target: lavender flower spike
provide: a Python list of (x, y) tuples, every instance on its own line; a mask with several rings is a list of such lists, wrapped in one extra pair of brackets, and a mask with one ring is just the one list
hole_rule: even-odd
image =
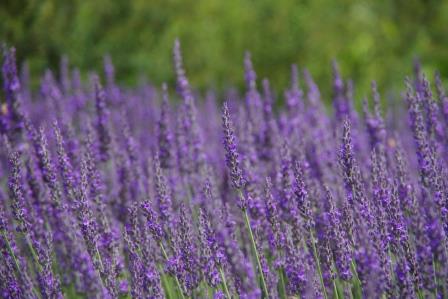
[(107, 107), (106, 98), (106, 94), (104, 90), (99, 81), (99, 78), (95, 77), (94, 79), (95, 99), (95, 104), (97, 117), (96, 124), (96, 128), (99, 140), (99, 153), (101, 161), (106, 161), (110, 158), (111, 137), (108, 126), (109, 112)]
[(4, 62), (2, 67), (3, 83), (3, 88), (5, 93), (6, 105), (1, 108), (1, 119), (2, 133), (6, 133), (6, 130), (12, 130), (7, 133), (17, 134), (23, 127), (23, 117), (20, 111), (21, 107), (20, 99), (18, 93), (21, 87), (17, 72), (15, 52), (15, 47), (7, 50), (5, 46), (4, 53)]
[(233, 127), (227, 103), (226, 101), (223, 106), (223, 112), (222, 117), (224, 136), (224, 145), (226, 152), (226, 162), (228, 169), (229, 169), (233, 187), (238, 191), (239, 199), (239, 205), (244, 214), (246, 227), (250, 237), (253, 252), (256, 258), (258, 270), (260, 274), (262, 288), (266, 296), (269, 296), (266, 284), (266, 281), (263, 274), (263, 268), (261, 264), (256, 242), (253, 234), (247, 209), (247, 200), (243, 193), (243, 190), (245, 186), (245, 182), (242, 171), (239, 164), (239, 159)]
[[(226, 152), (226, 163), (230, 173), (232, 184), (235, 189), (240, 190), (244, 189), (245, 185), (245, 181), (243, 177), (243, 173), (240, 164), (239, 155), (237, 149), (237, 144), (232, 121), (231, 119), (227, 102), (226, 101), (223, 105), (222, 119), (224, 135), (224, 141), (223, 141)], [(245, 209), (247, 206), (247, 202), (240, 202), (241, 208)]]
[(25, 233), (30, 230), (30, 225), (27, 214), (28, 212), (25, 206), (26, 204), (21, 179), (21, 175), (20, 154), (17, 152), (12, 152), (10, 155), (10, 160), (11, 174), (8, 182), (10, 193), (10, 197), (12, 200), (12, 208), (14, 216), (19, 225), (18, 224), (17, 230)]

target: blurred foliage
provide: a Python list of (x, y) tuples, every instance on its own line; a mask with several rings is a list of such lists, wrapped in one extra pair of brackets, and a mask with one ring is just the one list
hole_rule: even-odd
[(444, 78), (448, 77), (448, 1), (428, 0), (363, 1), (359, 0), (225, 0), (143, 0), (125, 1), (97, 0), (93, 1), (75, 0), (5, 0), (0, 2), (0, 39), (16, 47), (19, 60), (28, 62), (32, 75), (37, 75), (48, 66), (57, 69), (62, 54), (68, 55), (71, 66), (78, 66), (84, 71), (102, 68), (102, 58), (106, 53), (110, 54), (116, 66), (118, 80), (127, 84), (134, 84), (142, 73), (158, 85), (163, 81), (174, 82), (171, 58), (171, 51), (174, 38), (179, 37), (181, 41), (187, 73), (193, 85), (200, 88), (213, 87), (220, 89), (230, 85), (243, 86), (243, 55), (245, 50), (251, 51), (258, 77), (268, 77), (278, 92), (289, 83), (289, 64), (295, 63), (310, 70), (322, 88), (325, 95), (330, 95), (331, 59), (336, 58), (344, 75), (354, 79), (358, 97), (367, 93), (371, 79), (377, 80), (382, 91), (402, 89), (404, 76), (410, 74), (414, 57), (420, 57), (425, 70), (431, 78), (437, 68)]

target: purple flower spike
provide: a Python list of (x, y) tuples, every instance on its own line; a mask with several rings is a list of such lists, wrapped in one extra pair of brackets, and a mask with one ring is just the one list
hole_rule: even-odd
[(3, 89), (5, 93), (6, 103), (1, 110), (1, 129), (3, 134), (8, 132), (11, 137), (15, 137), (22, 130), (24, 125), (23, 120), (23, 116), (21, 112), (21, 101), (19, 91), (21, 87), (17, 72), (15, 51), (15, 47), (8, 50), (5, 46), (3, 50), (4, 54), (4, 60), (2, 68), (3, 82)]
[(15, 219), (18, 223), (17, 230), (25, 233), (30, 231), (30, 223), (28, 217), (28, 212), (26, 208), (26, 204), (22, 184), (21, 165), (20, 161), (21, 155), (17, 152), (12, 152), (9, 158), (11, 170), (11, 174), (8, 182), (10, 193), (10, 197), (12, 200), (12, 208)]
[(272, 184), (271, 179), (267, 176), (265, 184), (265, 209), (266, 217), (271, 226), (272, 232), (272, 236), (270, 240), (273, 247), (278, 250), (283, 247), (284, 238), (282, 233), (280, 220), (277, 208), (276, 202), (272, 194)]
[[(223, 141), (226, 152), (226, 162), (228, 169), (230, 173), (231, 181), (234, 188), (238, 190), (242, 190), (245, 185), (245, 181), (243, 177), (243, 173), (240, 167), (240, 163), (235, 134), (227, 102), (225, 102), (223, 106), (222, 118), (224, 137), (224, 141)], [(245, 202), (240, 202), (241, 208), (245, 209), (247, 205)]]
[(109, 129), (109, 111), (107, 106), (106, 97), (106, 93), (101, 85), (98, 77), (95, 77), (93, 83), (94, 85), (95, 97), (96, 117), (97, 115), (96, 124), (96, 128), (99, 141), (99, 154), (101, 161), (106, 161), (110, 158), (111, 144), (111, 140), (112, 140)]

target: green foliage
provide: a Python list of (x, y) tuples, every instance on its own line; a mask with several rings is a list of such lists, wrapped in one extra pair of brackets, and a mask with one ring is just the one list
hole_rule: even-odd
[(0, 5), (0, 39), (17, 47), (19, 59), (26, 59), (33, 74), (40, 72), (48, 65), (56, 69), (61, 55), (67, 54), (72, 64), (81, 67), (83, 71), (101, 68), (103, 54), (109, 53), (116, 65), (118, 80), (133, 85), (141, 74), (146, 74), (150, 80), (158, 84), (164, 81), (173, 82), (171, 51), (174, 38), (179, 37), (182, 43), (188, 75), (194, 85), (200, 88), (213, 87), (221, 89), (229, 85), (243, 86), (243, 72), (242, 63), (244, 50), (251, 50), (258, 76), (270, 78), (278, 91), (288, 85), (289, 65), (296, 62), (302, 67), (306, 66), (321, 84), (325, 95), (329, 95), (330, 79), (330, 62), (334, 57), (338, 60), (345, 75), (353, 77), (358, 89), (357, 97), (365, 94), (372, 79), (377, 79), (381, 90), (402, 88), (402, 78), (412, 70), (412, 59), (420, 57), (429, 75), (438, 68), (444, 78), (448, 76), (448, 36), (445, 22), (448, 18), (448, 2), (435, 0), (406, 0), (389, 1), (345, 0), (338, 1), (328, 0), (229, 0), (225, 1), (213, 0), (146, 0), (124, 1), (97, 0), (93, 1), (75, 0), (60, 1), (56, 0), (2, 1)]

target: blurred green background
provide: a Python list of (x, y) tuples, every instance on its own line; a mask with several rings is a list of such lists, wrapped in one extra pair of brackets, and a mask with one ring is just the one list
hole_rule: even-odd
[(243, 55), (245, 50), (251, 51), (258, 77), (268, 77), (278, 92), (289, 83), (289, 67), (292, 62), (310, 70), (326, 95), (330, 94), (331, 80), (331, 59), (336, 58), (345, 77), (353, 78), (359, 96), (367, 94), (371, 79), (376, 79), (382, 91), (396, 91), (402, 88), (404, 76), (411, 73), (414, 58), (419, 56), (427, 73), (431, 76), (437, 68), (445, 79), (448, 75), (448, 1), (428, 0), (365, 1), (347, 0), (188, 0), (147, 0), (123, 1), (99, 0), (92, 1), (78, 0), (26, 0), (2, 0), (0, 4), (0, 39), (16, 47), (19, 60), (28, 62), (33, 76), (37, 76), (48, 66), (57, 70), (61, 55), (68, 54), (71, 66), (79, 66), (84, 72), (91, 69), (102, 70), (102, 56), (109, 52), (116, 66), (118, 80), (126, 84), (135, 84), (142, 73), (158, 85), (163, 81), (174, 82), (171, 58), (173, 41), (177, 36), (181, 40), (187, 74), (195, 87), (202, 89), (213, 87), (221, 90), (230, 85), (243, 86)]

